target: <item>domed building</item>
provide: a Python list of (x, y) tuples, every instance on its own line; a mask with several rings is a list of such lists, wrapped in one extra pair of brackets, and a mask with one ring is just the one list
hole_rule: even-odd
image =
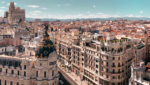
[(48, 31), (48, 25), (45, 25), (45, 31), (43, 35), (43, 40), (39, 43), (38, 48), (36, 54), (37, 60), (35, 61), (35, 65), (34, 65), (35, 67), (37, 78), (34, 82), (36, 83), (34, 84), (41, 85), (58, 85), (58, 74), (57, 63), (56, 65), (57, 61), (57, 57), (56, 50), (53, 43), (49, 38)]
[(49, 38), (48, 31), (48, 25), (45, 25), (45, 30), (43, 34), (43, 38), (39, 44), (37, 46), (36, 53), (35, 51), (35, 56), (27, 56), (23, 57), (24, 55), (20, 57), (14, 56), (15, 57), (9, 56), (0, 55), (0, 85), (58, 85), (58, 75), (57, 60), (57, 56), (55, 47), (53, 43)]

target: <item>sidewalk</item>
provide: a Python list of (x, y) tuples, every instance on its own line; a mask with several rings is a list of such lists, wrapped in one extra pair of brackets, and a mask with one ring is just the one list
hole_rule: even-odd
[(67, 75), (73, 80), (75, 80), (73, 81), (77, 83), (77, 85), (87, 85), (89, 84), (85, 81), (81, 81), (80, 77), (78, 76), (74, 73), (70, 71), (69, 71), (63, 67), (59, 64), (60, 65), (58, 65), (61, 70), (67, 74), (65, 75)]

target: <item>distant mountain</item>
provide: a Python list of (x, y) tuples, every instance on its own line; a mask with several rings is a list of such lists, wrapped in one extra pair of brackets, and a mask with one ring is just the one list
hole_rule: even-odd
[[(133, 20), (150, 20), (150, 18), (146, 17), (110, 17), (108, 18), (84, 18), (70, 19), (58, 19), (48, 18), (44, 18), (40, 20), (43, 21), (72, 21), (79, 20), (83, 21), (90, 20), (100, 20), (98, 21), (107, 20), (116, 20), (120, 19)], [(34, 18), (26, 18), (27, 21), (33, 21), (36, 19)]]

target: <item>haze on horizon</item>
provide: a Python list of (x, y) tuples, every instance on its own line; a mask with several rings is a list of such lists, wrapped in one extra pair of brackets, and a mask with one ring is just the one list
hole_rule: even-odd
[(118, 17), (150, 17), (150, 10), (149, 12), (150, 6), (149, 7), (150, 0), (0, 0), (0, 16), (3, 16), (5, 11), (9, 10), (8, 9), (9, 3), (13, 1), (15, 2), (16, 6), (18, 6), (26, 10), (26, 17), (29, 18), (51, 18), (62, 19), (66, 19), (85, 18), (99, 18)]

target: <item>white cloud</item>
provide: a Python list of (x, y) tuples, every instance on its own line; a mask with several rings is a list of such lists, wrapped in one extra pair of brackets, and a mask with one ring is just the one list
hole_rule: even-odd
[(0, 7), (0, 9), (5, 9), (7, 7)]
[(4, 16), (4, 14), (5, 10), (1, 9), (0, 10), (0, 16)]
[(141, 14), (143, 14), (143, 11), (138, 12)]
[(96, 5), (93, 5), (93, 8), (96, 8)]
[(29, 5), (26, 7), (35, 8), (39, 8), (41, 6), (35, 5)]
[(58, 4), (57, 3), (57, 7), (60, 7), (62, 5)]
[(140, 17), (144, 17), (140, 15), (136, 15), (130, 14), (124, 17), (138, 17), (136, 18)]
[(39, 10), (34, 10), (36, 11), (29, 12), (27, 15), (28, 18), (46, 18), (46, 16), (43, 12)]
[(88, 11), (86, 12), (89, 14), (92, 12)]
[(95, 13), (100, 15), (105, 13), (98, 12), (100, 13)]
[(4, 4), (7, 2), (3, 1), (0, 3)]
[(126, 16), (128, 17), (134, 17), (134, 15), (133, 14), (129, 14), (129, 15)]
[(71, 4), (67, 3), (65, 4), (59, 4), (55, 5), (58, 7), (65, 6), (71, 6)]
[(71, 4), (67, 3), (68, 4), (63, 4), (66, 6), (71, 6)]
[(46, 10), (49, 8), (42, 8), (40, 9)]
[(34, 12), (29, 12), (31, 13), (27, 14), (27, 17), (32, 18), (49, 18), (62, 19), (71, 19), (84, 18), (103, 18), (116, 17), (121, 17), (118, 15), (111, 15), (102, 13), (92, 14), (87, 14), (89, 15), (85, 14), (80, 14), (82, 13), (75, 15), (55, 15), (45, 14), (41, 11), (32, 11)]

